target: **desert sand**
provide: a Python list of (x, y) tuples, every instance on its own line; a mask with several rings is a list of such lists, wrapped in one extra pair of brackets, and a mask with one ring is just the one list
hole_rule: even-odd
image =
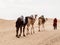
[[(41, 25), (41, 30), (42, 31), (38, 32), (37, 20), (34, 26), (35, 34), (30, 35), (32, 34), (26, 35), (26, 37), (21, 36), (20, 38), (16, 38), (15, 35), (16, 34), (15, 31), (16, 31), (15, 24), (15, 20), (6, 20), (0, 19), (0, 45), (60, 45), (60, 21), (58, 21), (58, 26), (57, 30), (54, 30), (52, 24), (53, 24), (53, 20), (52, 19), (48, 19), (45, 24), (45, 31), (42, 27)], [(25, 30), (26, 32), (26, 29)]]

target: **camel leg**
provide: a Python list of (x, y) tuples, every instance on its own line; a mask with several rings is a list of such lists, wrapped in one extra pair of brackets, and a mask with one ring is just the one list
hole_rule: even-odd
[(29, 26), (27, 24), (27, 36), (29, 33)]
[(23, 35), (25, 38), (25, 25), (23, 28)]
[(34, 26), (32, 24), (31, 33), (32, 35), (32, 29), (34, 34), (35, 33), (34, 30)]
[(43, 29), (45, 30), (44, 24), (42, 24)]
[(44, 29), (44, 24), (42, 24), (43, 26)]
[(22, 32), (22, 25), (20, 28), (20, 32), (19, 37), (21, 36)]
[(34, 28), (34, 26), (32, 26), (33, 28), (33, 33), (35, 33)]
[(32, 28), (34, 27), (31, 27), (31, 35), (32, 33)]
[(16, 37), (19, 38), (18, 35), (19, 27), (16, 27)]
[(39, 28), (38, 32), (40, 32), (40, 25), (37, 27)]

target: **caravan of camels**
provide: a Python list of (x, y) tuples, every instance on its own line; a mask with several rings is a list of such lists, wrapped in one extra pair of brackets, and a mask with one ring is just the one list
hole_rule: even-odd
[[(18, 17), (17, 21), (16, 22), (16, 36), (18, 39), (21, 35), (23, 31), (23, 35), (25, 38), (25, 28), (27, 25), (27, 31), (26, 35), (30, 34), (29, 33), (29, 29), (30, 25), (32, 26), (31, 29), (31, 34), (34, 33), (35, 33), (34, 28), (34, 24), (36, 20), (37, 16), (38, 15), (33, 15), (35, 16), (31, 15), (31, 16), (26, 16), (24, 20), (24, 16)], [(44, 16), (45, 15), (43, 15), (39, 17), (38, 20), (38, 26), (39, 30), (38, 30), (40, 33), (40, 25), (42, 25), (44, 29), (44, 25), (46, 20)], [(20, 34), (18, 33), (19, 31), (20, 28)], [(23, 28), (22, 29), (22, 27), (23, 27)]]

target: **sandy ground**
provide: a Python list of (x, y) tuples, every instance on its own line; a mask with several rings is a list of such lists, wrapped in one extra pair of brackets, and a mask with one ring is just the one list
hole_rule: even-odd
[(46, 21), (45, 26), (45, 31), (42, 27), (41, 25), (41, 32), (38, 32), (37, 20), (34, 26), (35, 30), (35, 34), (30, 35), (32, 34), (26, 35), (26, 37), (21, 36), (20, 38), (16, 38), (15, 35), (15, 30), (16, 32), (15, 25), (15, 21), (13, 20), (4, 20), (0, 19), (0, 45), (60, 45), (60, 21), (58, 21), (58, 29), (56, 30), (53, 29), (52, 22), (53, 22), (52, 19), (48, 19), (50, 20)]

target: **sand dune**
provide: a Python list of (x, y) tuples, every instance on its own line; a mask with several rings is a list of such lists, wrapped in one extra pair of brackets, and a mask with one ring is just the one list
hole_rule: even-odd
[(60, 45), (60, 21), (58, 21), (58, 29), (56, 30), (54, 30), (52, 24), (53, 20), (51, 19), (48, 20), (45, 24), (45, 31), (42, 27), (41, 25), (41, 32), (38, 32), (38, 28), (36, 24), (35, 25), (35, 34), (32, 34), (31, 36), (31, 34), (27, 36), (26, 34), (26, 37), (21, 36), (20, 38), (16, 38), (15, 35), (15, 29), (16, 31), (15, 26), (15, 21), (13, 20), (2, 20), (1, 18), (0, 23), (0, 45)]

